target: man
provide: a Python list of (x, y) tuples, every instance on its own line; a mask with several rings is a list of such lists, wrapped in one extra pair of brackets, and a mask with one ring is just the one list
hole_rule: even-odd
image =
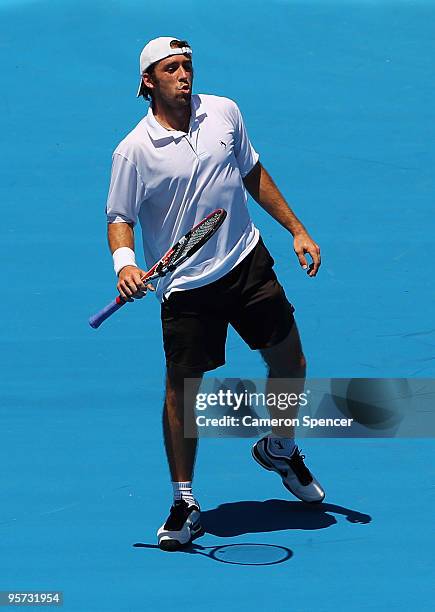
[[(230, 322), (250, 347), (259, 350), (268, 367), (270, 377), (304, 378), (306, 365), (292, 308), (272, 269), (273, 261), (249, 216), (246, 192), (293, 235), (293, 246), (301, 265), (310, 277), (315, 277), (320, 265), (320, 250), (291, 210), (261, 163), (249, 140), (239, 109), (233, 101), (222, 97), (192, 94), (193, 74), (191, 49), (188, 43), (171, 37), (163, 37), (150, 41), (140, 55), (140, 83), (137, 95), (152, 100), (148, 113), (117, 147), (113, 156), (112, 174), (107, 206), (108, 238), (118, 279), (117, 289), (124, 300), (141, 299), (152, 286), (142, 284), (143, 270), (136, 265), (134, 249), (134, 225), (140, 221), (147, 266), (151, 267), (175, 241), (212, 210), (222, 206), (227, 212), (227, 218), (217, 234), (185, 264), (156, 283), (156, 294), (160, 302), (166, 365), (166, 394), (163, 415), (164, 440), (174, 491), (174, 502), (167, 520), (157, 532), (161, 549), (172, 550), (187, 544), (201, 532), (199, 505), (192, 493), (192, 480), (197, 440), (184, 438), (184, 419), (193, 415), (193, 404), (185, 407), (183, 393), (185, 377), (201, 379), (203, 373), (224, 364), (227, 327)], [(323, 501), (324, 491), (304, 464), (302, 456), (289, 431), (278, 428), (253, 446), (253, 456), (260, 465), (279, 474), (285, 486), (302, 501), (315, 502)], [(305, 255), (309, 254), (313, 261), (309, 267)]]

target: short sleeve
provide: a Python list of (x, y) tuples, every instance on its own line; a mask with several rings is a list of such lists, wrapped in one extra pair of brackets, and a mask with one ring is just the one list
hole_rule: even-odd
[(110, 186), (106, 208), (107, 222), (112, 223), (126, 222), (136, 224), (141, 204), (146, 196), (146, 189), (141, 177), (138, 172), (135, 164), (119, 153), (114, 153), (112, 163), (112, 168)]
[(249, 139), (241, 113), (237, 105), (232, 101), (232, 114), (235, 122), (234, 147), (235, 156), (240, 170), (241, 176), (244, 177), (248, 174), (259, 160), (259, 156), (253, 147)]

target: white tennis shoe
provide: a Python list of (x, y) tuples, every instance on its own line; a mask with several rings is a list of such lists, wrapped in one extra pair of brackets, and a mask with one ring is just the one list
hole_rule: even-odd
[(205, 533), (200, 522), (200, 508), (196, 505), (188, 505), (184, 499), (175, 501), (170, 510), (169, 516), (165, 523), (161, 526), (157, 533), (159, 547), (163, 550), (170, 551), (175, 551), (189, 544), (195, 538)]
[(275, 471), (281, 476), (284, 486), (294, 495), (302, 501), (310, 503), (317, 503), (322, 502), (325, 496), (325, 492), (320, 484), (314, 477), (304, 463), (305, 456), (301, 454), (300, 449), (296, 446), (290, 456), (278, 456), (271, 451), (270, 440), (267, 436), (257, 442), (252, 448), (252, 454), (254, 459), (264, 468), (270, 471)]

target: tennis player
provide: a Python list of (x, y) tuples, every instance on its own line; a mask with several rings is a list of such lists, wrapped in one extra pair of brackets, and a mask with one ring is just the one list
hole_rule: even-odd
[[(201, 533), (200, 507), (191, 489), (197, 440), (184, 437), (184, 419), (193, 415), (193, 404), (185, 407), (183, 393), (185, 377), (201, 379), (203, 373), (224, 364), (227, 328), (230, 323), (252, 350), (259, 350), (268, 368), (269, 377), (304, 379), (306, 364), (291, 305), (273, 270), (274, 262), (251, 219), (247, 207), (247, 193), (292, 235), (294, 250), (301, 266), (310, 277), (315, 277), (321, 264), (319, 247), (292, 211), (262, 164), (249, 139), (239, 108), (232, 100), (222, 97), (192, 93), (193, 78), (192, 51), (188, 43), (173, 37), (162, 37), (149, 41), (140, 55), (140, 82), (137, 95), (151, 101), (148, 113), (115, 149), (107, 206), (108, 238), (118, 279), (117, 288), (121, 296), (128, 301), (142, 298), (151, 287), (140, 282), (145, 272), (136, 263), (134, 248), (134, 227), (140, 222), (146, 264), (150, 268), (177, 239), (213, 210), (220, 207), (227, 211), (227, 218), (215, 236), (187, 262), (156, 283), (155, 291), (160, 303), (166, 366), (166, 394), (163, 413), (164, 440), (173, 485), (174, 501), (168, 518), (158, 531), (158, 546), (169, 551), (187, 544)], [(255, 444), (252, 450), (253, 458), (266, 469), (277, 472), (288, 490), (304, 502), (321, 502), (325, 496), (323, 489), (304, 463), (304, 458), (288, 430), (278, 428)]]

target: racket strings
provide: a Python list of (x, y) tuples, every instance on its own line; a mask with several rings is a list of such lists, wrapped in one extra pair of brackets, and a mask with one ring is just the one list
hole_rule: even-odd
[(171, 254), (167, 262), (167, 266), (169, 270), (173, 269), (173, 268), (181, 257), (186, 253), (187, 241), (186, 239), (186, 241), (178, 243)]
[(209, 234), (213, 232), (216, 227), (221, 221), (222, 215), (219, 213), (216, 214), (208, 218), (191, 231), (191, 233), (185, 236), (186, 240), (180, 242), (171, 257), (170, 266), (175, 265), (179, 259), (188, 255), (193, 251), (207, 238)]

